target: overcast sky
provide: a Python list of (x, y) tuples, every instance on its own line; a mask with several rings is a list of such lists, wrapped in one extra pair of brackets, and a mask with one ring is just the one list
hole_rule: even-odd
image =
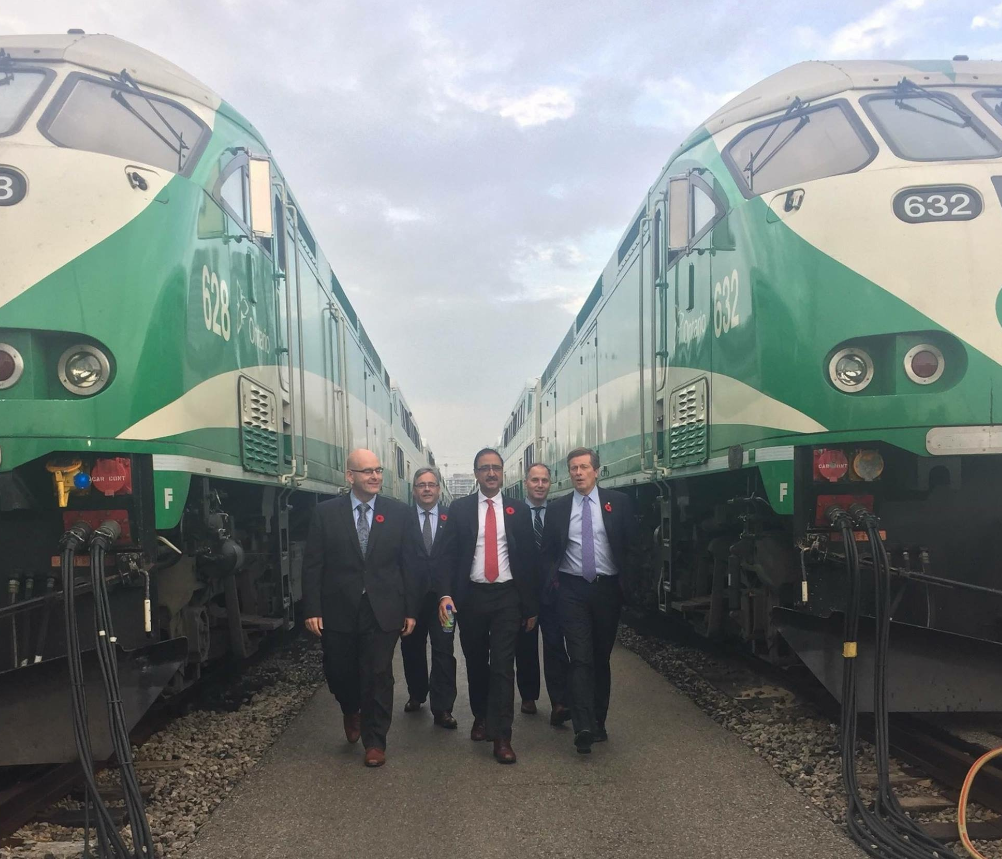
[(893, 0), (889, 2), (776, 0), (604, 3), (507, 0), (500, 2), (306, 2), (302, 0), (0, 0), (0, 33), (60, 33), (72, 27), (120, 36), (168, 58), (206, 83), (250, 119), (265, 137), (392, 376), (399, 382), (439, 463), (464, 465), (478, 447), (495, 441), (526, 378), (540, 375), (646, 191), (676, 144), (725, 100), (774, 71), (804, 59), (865, 58), (949, 59), (957, 53), (1002, 60), (1002, 6), (979, 0)]

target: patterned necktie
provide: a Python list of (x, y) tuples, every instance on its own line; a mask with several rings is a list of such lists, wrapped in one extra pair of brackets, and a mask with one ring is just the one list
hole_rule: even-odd
[(533, 507), (534, 515), (533, 525), (535, 540), (538, 549), (541, 547), (543, 528), (544, 527), (541, 514), (543, 507)]
[(588, 582), (593, 582), (597, 575), (591, 506), (592, 500), (589, 496), (582, 497), (581, 525), (582, 577)]
[(486, 499), (487, 509), (485, 523), (485, 543), (484, 574), (487, 582), (492, 583), (496, 581), (499, 575), (498, 551), (496, 518), (492, 499)]
[(433, 540), (433, 536), (430, 521), (430, 511), (423, 511), (424, 519), (422, 533), (426, 551), (430, 554), (432, 550)]
[(369, 535), (369, 525), (367, 515), (370, 508), (368, 504), (363, 503), (358, 506), (357, 534), (362, 554), (366, 554)]

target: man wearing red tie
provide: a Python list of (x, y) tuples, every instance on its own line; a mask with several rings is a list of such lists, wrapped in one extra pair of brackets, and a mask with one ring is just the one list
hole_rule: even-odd
[(449, 527), (443, 530), (440, 540), (440, 562), (437, 569), (440, 621), (445, 623), (447, 606), (452, 605), (459, 625), (460, 641), (467, 664), (470, 703), (474, 718), (471, 740), (493, 740), (495, 758), (501, 763), (514, 763), (517, 759), (510, 742), (514, 715), (514, 655), (519, 629), (534, 629), (538, 609), (537, 556), (531, 517), (525, 504), (502, 495), (503, 461), (495, 449), (484, 449), (475, 456), (474, 467), (479, 492), (454, 501), (449, 510)]

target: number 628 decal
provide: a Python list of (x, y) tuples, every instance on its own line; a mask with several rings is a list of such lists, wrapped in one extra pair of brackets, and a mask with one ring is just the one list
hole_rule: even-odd
[(903, 190), (894, 197), (893, 210), (896, 216), (907, 223), (919, 223), (941, 221), (971, 220), (981, 214), (983, 207), (982, 199), (979, 193), (971, 187), (959, 185), (913, 187)]

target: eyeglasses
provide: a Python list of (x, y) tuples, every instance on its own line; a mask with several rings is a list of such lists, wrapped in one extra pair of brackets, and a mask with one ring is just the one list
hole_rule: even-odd
[(496, 472), (500, 473), (503, 472), (503, 465), (484, 465), (476, 467), (476, 471), (481, 472)]
[(382, 475), (385, 470), (381, 467), (374, 468), (367, 468), (359, 470), (357, 469), (347, 469), (352, 473), (365, 475), (367, 477), (375, 475)]
[(430, 489), (439, 487), (439, 483), (436, 482), (434, 483), (423, 482), (423, 483), (414, 484), (414, 488), (419, 489)]

